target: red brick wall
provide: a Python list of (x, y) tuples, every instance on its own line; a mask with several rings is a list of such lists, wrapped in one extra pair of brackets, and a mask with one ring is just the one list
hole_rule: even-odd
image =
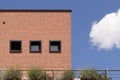
[[(57, 11), (49, 12), (50, 11), (42, 12), (19, 12), (21, 11), (16, 12), (12, 11), (11, 12), (3, 11), (5, 12), (0, 11), (0, 69), (14, 68), (25, 69), (29, 69), (35, 67), (39, 67), (43, 69), (66, 69), (71, 68), (71, 12), (55, 12)], [(32, 40), (41, 40), (42, 42), (42, 53), (38, 54), (40, 53), (31, 54), (29, 51), (29, 41)], [(61, 40), (62, 44), (62, 52), (60, 53), (49, 53), (49, 40)], [(9, 50), (10, 50), (10, 40), (21, 40), (22, 42), (22, 53), (17, 53), (11, 54)], [(2, 23), (5, 22), (5, 24)]]

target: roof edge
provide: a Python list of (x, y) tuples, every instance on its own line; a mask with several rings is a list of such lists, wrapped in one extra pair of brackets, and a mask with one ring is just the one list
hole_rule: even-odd
[(30, 9), (0, 9), (0, 12), (72, 12), (72, 10), (68, 9), (52, 9), (54, 10), (50, 9), (45, 9), (39, 10), (35, 9), (37, 10), (33, 9), (34, 10)]

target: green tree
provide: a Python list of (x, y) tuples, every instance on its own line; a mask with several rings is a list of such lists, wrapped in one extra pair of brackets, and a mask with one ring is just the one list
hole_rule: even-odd
[(92, 68), (90, 69), (86, 69), (80, 72), (81, 78), (81, 80), (106, 80), (108, 79), (100, 75), (97, 71), (98, 70), (96, 70)]
[(10, 69), (6, 71), (3, 78), (5, 80), (21, 80), (22, 76), (22, 75), (21, 71), (13, 69)]
[(51, 78), (46, 72), (44, 72), (40, 69), (33, 69), (28, 71), (28, 75), (30, 80), (52, 80), (52, 76)]
[(62, 80), (73, 80), (73, 79), (75, 76), (73, 71), (72, 70), (68, 70), (64, 72), (62, 78)]

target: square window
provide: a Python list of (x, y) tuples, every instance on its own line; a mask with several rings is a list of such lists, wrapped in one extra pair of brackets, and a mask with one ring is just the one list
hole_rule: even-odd
[(61, 41), (50, 41), (49, 46), (49, 52), (52, 53), (60, 53), (61, 51)]
[(21, 48), (22, 44), (21, 46), (21, 41), (10, 41), (10, 52), (13, 53), (21, 53), (22, 51), (22, 46)]
[(30, 52), (33, 53), (40, 53), (41, 51), (41, 41), (30, 41)]

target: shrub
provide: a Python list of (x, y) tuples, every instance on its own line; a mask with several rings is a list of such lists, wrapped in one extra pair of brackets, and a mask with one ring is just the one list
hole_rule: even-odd
[(73, 71), (71, 70), (67, 70), (69, 71), (66, 71), (63, 73), (62, 80), (73, 80), (73, 79), (75, 76)]
[(38, 69), (33, 69), (28, 71), (28, 75), (30, 80), (52, 80), (52, 78), (47, 74), (45, 73), (47, 72), (44, 72)]
[(9, 70), (7, 70), (4, 75), (3, 79), (6, 80), (21, 80), (22, 76), (22, 74), (19, 70), (11, 69)]

